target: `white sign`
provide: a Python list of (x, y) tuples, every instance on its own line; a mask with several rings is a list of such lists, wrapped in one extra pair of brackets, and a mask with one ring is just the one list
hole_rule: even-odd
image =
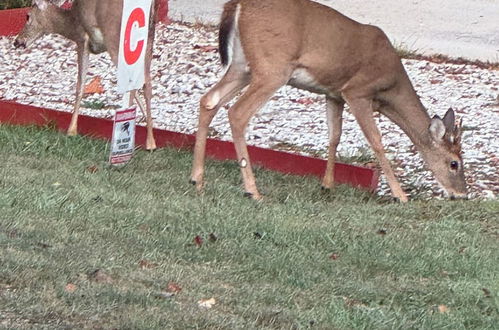
[(136, 108), (121, 110), (117, 110), (115, 116), (114, 120), (113, 133), (111, 143), (110, 163), (113, 165), (119, 165), (128, 162), (132, 157), (135, 146), (135, 130)]
[(123, 7), (118, 64), (118, 91), (123, 94), (129, 91), (142, 88), (144, 84), (144, 72), (145, 58), (148, 39), (149, 20), (152, 3), (153, 0), (123, 0)]

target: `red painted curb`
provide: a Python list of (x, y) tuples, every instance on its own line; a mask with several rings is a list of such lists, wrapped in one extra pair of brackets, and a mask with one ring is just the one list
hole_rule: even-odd
[(157, 17), (157, 21), (160, 22), (167, 24), (169, 24), (168, 11), (168, 0), (156, 0), (158, 4)]
[[(248, 150), (253, 164), (287, 174), (302, 175), (311, 175), (319, 178), (323, 176), (326, 165), (326, 160), (291, 154), (284, 152), (250, 146)], [(34, 125), (41, 126), (48, 125), (56, 127), (61, 131), (65, 131), (69, 125), (71, 113), (52, 110), (0, 100), (0, 122), (16, 125)], [(342, 184), (347, 184), (373, 191), (377, 188), (379, 176), (376, 170), (340, 163), (336, 163), (335, 182)], [(87, 136), (109, 140), (111, 138), (113, 121), (81, 115), (78, 124), (79, 133)], [(155, 129), (154, 133), (158, 147), (169, 147), (192, 149), (195, 141), (195, 136), (163, 130)], [(209, 139), (207, 143), (206, 155), (210, 157), (221, 160), (237, 159), (232, 142)], [(145, 146), (146, 136), (146, 128), (139, 125), (136, 129), (136, 145)]]
[(29, 8), (19, 8), (21, 9), (0, 10), (0, 36), (9, 36), (18, 34), (24, 26)]

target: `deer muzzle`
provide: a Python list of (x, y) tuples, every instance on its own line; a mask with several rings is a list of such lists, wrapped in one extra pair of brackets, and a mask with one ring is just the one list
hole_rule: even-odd
[(25, 41), (20, 39), (16, 39), (14, 42), (14, 47), (19, 48), (26, 48), (26, 43)]

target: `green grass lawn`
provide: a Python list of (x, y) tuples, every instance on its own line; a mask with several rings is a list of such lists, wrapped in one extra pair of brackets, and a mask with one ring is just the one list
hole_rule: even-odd
[[(192, 156), (190, 152), (164, 149), (151, 153), (140, 151), (129, 165), (118, 169), (106, 165), (109, 150), (105, 142), (80, 137), (70, 138), (47, 129), (0, 126), (0, 327), (30, 329), (257, 329), (499, 329), (499, 203), (495, 201), (415, 201), (404, 205), (389, 203), (358, 190), (342, 187), (333, 192), (323, 193), (316, 179), (282, 175), (259, 169), (255, 173), (266, 200), (260, 203), (244, 198), (241, 190), (239, 169), (234, 162), (208, 161), (206, 177), (208, 181), (204, 194), (198, 195), (188, 183)], [(214, 298), (211, 308), (200, 306), (199, 301)]]

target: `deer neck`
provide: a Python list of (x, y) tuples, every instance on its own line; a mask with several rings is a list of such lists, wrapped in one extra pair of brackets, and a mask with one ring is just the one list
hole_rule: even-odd
[(51, 30), (55, 33), (74, 41), (78, 43), (78, 42), (82, 40), (84, 36), (82, 32), (81, 25), (79, 22), (79, 18), (75, 10), (72, 9), (68, 10), (63, 9), (56, 6), (51, 6), (48, 10), (52, 11), (51, 15), (55, 18), (51, 20)]
[(427, 111), (421, 102), (419, 97), (416, 93), (408, 77), (396, 92), (390, 101), (387, 100), (390, 105), (389, 107), (383, 107), (379, 110), (401, 128), (410, 139), (419, 151), (424, 152), (430, 150), (433, 143), (429, 131), (431, 119)]

